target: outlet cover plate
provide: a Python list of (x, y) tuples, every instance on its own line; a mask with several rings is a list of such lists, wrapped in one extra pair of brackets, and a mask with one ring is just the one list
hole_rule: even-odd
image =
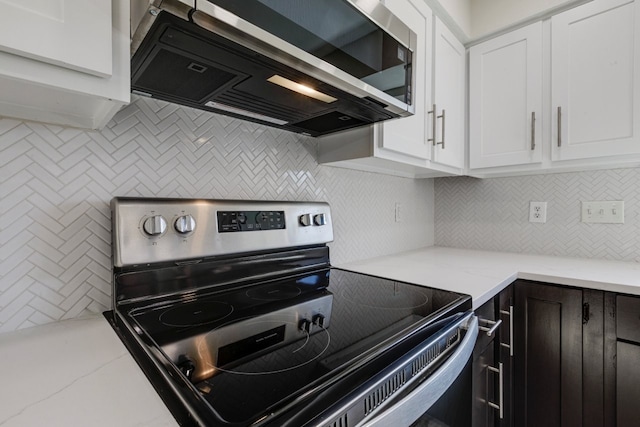
[(547, 213), (547, 202), (538, 202), (530, 201), (529, 218), (529, 222), (534, 223), (546, 223)]
[(620, 224), (624, 223), (624, 201), (582, 201), (581, 220), (584, 223), (597, 223)]

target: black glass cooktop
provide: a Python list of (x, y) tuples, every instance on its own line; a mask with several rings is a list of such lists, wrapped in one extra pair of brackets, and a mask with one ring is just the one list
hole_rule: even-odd
[[(462, 295), (335, 269), (325, 269), (320, 271), (204, 295), (188, 295), (128, 311), (129, 320), (157, 345), (171, 362), (177, 366), (191, 386), (222, 420), (232, 423), (248, 424), (285, 406), (308, 391), (337, 378), (359, 365), (384, 363), (385, 351), (389, 354), (389, 360), (397, 359), (400, 339), (411, 339), (408, 329), (425, 334), (431, 328), (435, 330), (448, 320), (442, 316), (453, 305), (460, 305), (458, 312), (471, 309), (470, 297)], [(360, 367), (363, 376), (368, 371)]]

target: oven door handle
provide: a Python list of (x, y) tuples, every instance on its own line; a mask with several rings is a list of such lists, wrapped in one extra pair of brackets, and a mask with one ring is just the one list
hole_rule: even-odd
[(472, 355), (478, 334), (478, 320), (475, 315), (471, 315), (467, 322), (467, 331), (462, 341), (452, 356), (447, 360), (419, 386), (388, 409), (362, 424), (358, 427), (374, 427), (411, 425), (433, 405), (447, 390), (463, 370)]

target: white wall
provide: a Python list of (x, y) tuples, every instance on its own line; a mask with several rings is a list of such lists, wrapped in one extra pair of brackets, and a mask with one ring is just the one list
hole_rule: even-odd
[(433, 10), (463, 43), (472, 42), (503, 31), (509, 28), (518, 26), (533, 20), (545, 18), (566, 9), (593, 0), (412, 0), (426, 2)]
[[(227, 198), (274, 200), (319, 200), (329, 202), (332, 208), (335, 239), (330, 245), (332, 262), (339, 263), (388, 254), (432, 244), (434, 238), (433, 181), (408, 179), (321, 166), (315, 161), (316, 141), (299, 135), (185, 107), (139, 98), (122, 110), (100, 133), (0, 118), (0, 332), (108, 310), (111, 304), (111, 230), (109, 200), (116, 196)], [(402, 203), (406, 213), (403, 222), (395, 223), (395, 202)]]
[[(470, 38), (475, 39), (495, 32), (525, 20), (544, 15), (556, 10), (568, 7), (571, 5), (582, 3), (590, 0), (470, 0)], [(447, 0), (443, 0), (443, 3), (447, 3)]]
[[(470, 37), (472, 29), (471, 24), (471, 4), (473, 0), (421, 0), (426, 2), (439, 17), (443, 18), (443, 20), (450, 28), (463, 42)], [(456, 31), (455, 25), (457, 25), (465, 37), (463, 35)]]

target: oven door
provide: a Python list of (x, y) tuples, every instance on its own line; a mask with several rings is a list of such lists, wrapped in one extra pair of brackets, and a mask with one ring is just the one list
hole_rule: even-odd
[(468, 324), (467, 333), (453, 355), (433, 373), (432, 373), (416, 388), (375, 417), (364, 422), (361, 426), (366, 427), (404, 426), (419, 427), (467, 427), (471, 425), (472, 389), (471, 363), (473, 350), (478, 334), (478, 326), (477, 319), (474, 315)]

